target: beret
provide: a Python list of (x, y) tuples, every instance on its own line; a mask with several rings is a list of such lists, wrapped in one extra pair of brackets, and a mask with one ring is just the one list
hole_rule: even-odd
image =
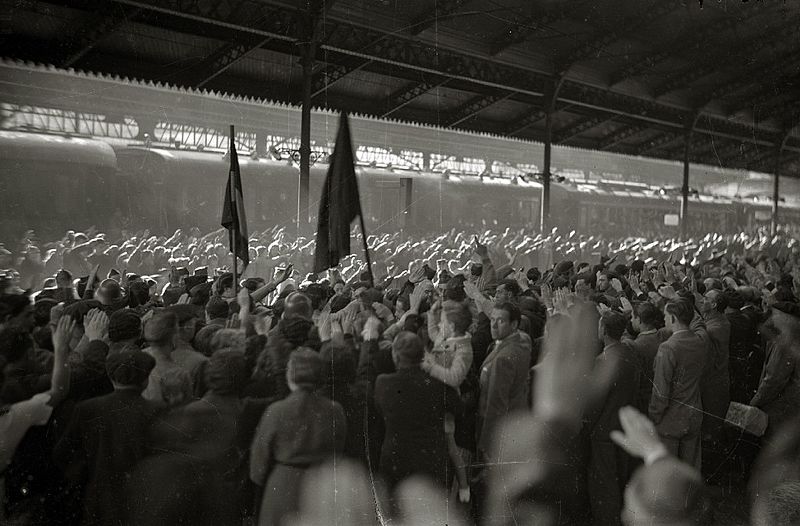
[(127, 309), (123, 309), (115, 312), (110, 316), (109, 321), (108, 332), (110, 341), (115, 342), (126, 340), (132, 338), (138, 338), (141, 334), (142, 325), (139, 317), (134, 311)]
[(139, 385), (143, 383), (149, 376), (155, 365), (155, 359), (145, 352), (138, 350), (126, 350), (109, 355), (106, 361), (106, 371), (110, 379), (115, 383), (126, 386)]

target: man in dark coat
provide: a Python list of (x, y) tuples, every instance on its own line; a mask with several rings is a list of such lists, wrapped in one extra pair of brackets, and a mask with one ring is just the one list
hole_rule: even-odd
[(671, 454), (700, 470), (701, 463), (701, 427), (703, 415), (700, 385), (708, 350), (707, 335), (701, 320), (694, 318), (694, 311), (690, 302), (683, 299), (669, 301), (665, 308), (666, 330), (672, 333), (668, 340), (660, 345), (655, 359), (653, 392), (649, 407), (649, 413), (663, 442)]
[(633, 349), (639, 363), (640, 370), (639, 383), (639, 390), (635, 406), (643, 414), (647, 413), (653, 389), (654, 363), (658, 348), (662, 341), (658, 328), (663, 320), (663, 315), (658, 308), (648, 302), (642, 302), (637, 305), (632, 316), (633, 327), (639, 332), (634, 340), (624, 340)]
[(55, 462), (64, 468), (69, 478), (86, 481), (81, 525), (114, 525), (125, 524), (128, 506), (125, 500), (125, 489), (127, 480), (134, 467), (145, 456), (147, 431), (157, 411), (157, 407), (142, 398), (141, 394), (146, 385), (151, 371), (155, 366), (155, 360), (143, 351), (134, 350), (120, 352), (108, 357), (107, 371), (115, 390), (111, 394), (87, 400), (76, 406), (63, 436), (54, 449)]
[(492, 439), (501, 419), (514, 411), (526, 410), (528, 406), (528, 375), (532, 345), (529, 336), (518, 329), (521, 316), (519, 309), (513, 303), (504, 303), (491, 310), (491, 330), (494, 341), (480, 371), (480, 395), (478, 407), (478, 422), (477, 431), (478, 455), (485, 460)]
[(603, 352), (596, 358), (596, 362), (606, 362), (611, 365), (614, 372), (609, 391), (605, 399), (596, 401), (596, 405), (586, 408), (586, 427), (591, 443), (591, 452), (588, 477), (589, 491), (593, 518), (596, 524), (609, 525), (619, 524), (622, 507), (624, 489), (629, 477), (630, 469), (630, 460), (627, 454), (615, 446), (610, 437), (612, 431), (621, 429), (619, 418), (619, 410), (623, 407), (634, 404), (638, 393), (640, 372), (637, 356), (630, 346), (620, 341), (627, 324), (627, 319), (621, 314), (611, 311), (603, 314), (599, 326), (599, 334), (604, 344)]
[(381, 472), (391, 488), (407, 477), (417, 474), (427, 475), (442, 485), (446, 484), (450, 472), (448, 451), (444, 427), (445, 413), (458, 414), (460, 410), (460, 399), (454, 389), (431, 377), (421, 369), (420, 365), (424, 357), (424, 347), (418, 336), (410, 332), (403, 332), (396, 337), (392, 346), (392, 355), (397, 372), (378, 376), (374, 389), (375, 404), (382, 415), (386, 427), (381, 456)]

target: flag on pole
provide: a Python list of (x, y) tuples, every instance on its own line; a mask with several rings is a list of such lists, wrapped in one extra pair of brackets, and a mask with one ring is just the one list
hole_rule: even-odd
[(245, 268), (249, 263), (248, 233), (245, 214), (240, 170), (235, 145), (234, 125), (231, 125), (229, 146), (230, 166), (224, 200), (221, 225), (228, 230), (231, 253), (241, 259)]
[[(366, 239), (360, 202), (358, 184), (355, 171), (354, 156), (347, 114), (341, 113), (336, 141), (326, 177), (320, 202), (316, 240), (314, 272), (319, 273), (338, 265), (341, 258), (350, 253), (350, 234), (351, 224), (357, 217), (361, 217), (362, 236)], [(364, 242), (366, 255), (369, 262), (369, 256)]]

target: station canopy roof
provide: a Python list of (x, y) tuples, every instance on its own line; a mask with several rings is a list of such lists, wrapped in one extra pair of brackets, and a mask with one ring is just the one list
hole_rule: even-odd
[[(800, 163), (800, 3), (777, 0), (311, 0), (26, 0), (7, 7), (0, 34), (4, 57), (82, 70), (296, 104), (302, 102), (303, 50), (310, 42), (316, 43), (312, 79), (312, 103), (317, 107), (543, 142), (547, 109), (552, 108), (552, 140), (555, 144), (682, 161), (687, 130), (691, 128), (690, 160), (696, 163), (774, 172), (778, 150), (782, 148), (780, 174), (797, 177)], [(310, 20), (308, 6), (319, 15)]]

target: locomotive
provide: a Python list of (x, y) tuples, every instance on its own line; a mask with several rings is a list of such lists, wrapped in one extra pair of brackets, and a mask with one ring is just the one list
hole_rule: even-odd
[[(0, 195), (4, 195), (0, 228), (1, 239), (11, 239), (30, 228), (45, 236), (61, 236), (66, 229), (94, 227), (110, 233), (148, 228), (155, 234), (194, 227), (209, 231), (219, 227), (221, 206), (230, 161), (220, 152), (134, 145), (76, 137), (0, 131), (0, 150), (5, 161), (0, 164)], [(423, 233), (508, 227), (538, 231), (542, 186), (535, 174), (498, 175), (488, 172), (476, 175), (451, 170), (427, 171), (372, 164), (356, 167), (366, 228), (371, 233), (396, 232)], [(557, 178), (551, 185), (551, 225), (560, 229), (620, 237), (677, 233), (680, 196), (674, 189), (616, 181)], [(293, 161), (239, 154), (248, 225), (252, 233), (279, 225), (289, 228), (296, 226), (299, 170)], [(693, 192), (689, 200), (689, 233), (735, 233), (768, 225), (771, 218), (771, 203), (718, 197)], [(313, 222), (328, 164), (318, 163), (310, 168), (310, 209)], [(800, 207), (781, 205), (781, 223), (800, 225)]]

